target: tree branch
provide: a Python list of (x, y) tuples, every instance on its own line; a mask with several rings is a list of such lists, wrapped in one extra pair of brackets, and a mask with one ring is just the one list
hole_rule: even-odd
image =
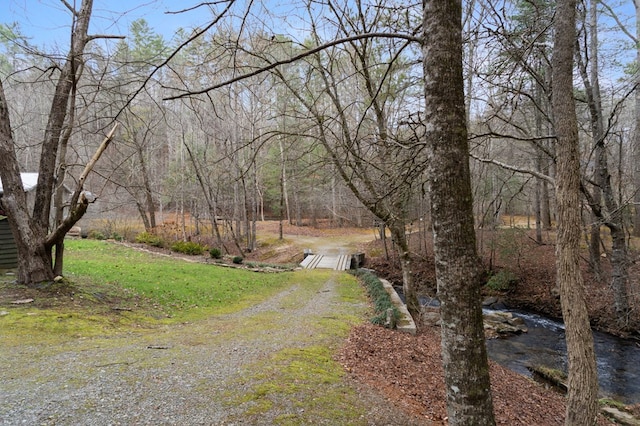
[(406, 34), (396, 33), (387, 33), (376, 32), (360, 34), (331, 41), (284, 60), (276, 61), (249, 73), (243, 74), (207, 88), (195, 91), (187, 91), (181, 94), (164, 98), (162, 100), (174, 100), (196, 95), (207, 93), (216, 89), (230, 85), (236, 82), (244, 80), (271, 70), (279, 66), (292, 63), (309, 56), (313, 55), (330, 47), (346, 43), (357, 40), (376, 37), (383, 38), (395, 38), (404, 39), (408, 41), (420, 43), (421, 39), (418, 37)]
[(73, 15), (77, 16), (78, 14), (78, 13), (72, 5), (65, 0), (60, 0), (63, 4)]
[(525, 169), (504, 163), (498, 161), (493, 159), (483, 158), (478, 157), (472, 154), (470, 154), (471, 157), (478, 161), (485, 163), (493, 164), (505, 169), (519, 173), (528, 174), (540, 179), (545, 180), (551, 184), (555, 185), (555, 180), (551, 177), (542, 173), (529, 169)]
[(88, 35), (87, 37), (87, 41), (91, 41), (97, 39), (126, 39), (126, 36), (116, 35), (97, 34), (95, 35)]
[(50, 248), (60, 240), (82, 217), (86, 211), (89, 204), (96, 200), (95, 198), (83, 190), (83, 185), (86, 178), (93, 168), (110, 143), (120, 123), (116, 122), (111, 130), (104, 139), (83, 171), (78, 180), (70, 205), (70, 211), (66, 218), (59, 224), (53, 232), (49, 234), (44, 242), (45, 247)]
[(138, 94), (140, 94), (147, 84), (160, 69), (165, 66), (186, 46), (191, 42), (199, 37), (219, 22), (226, 14), (230, 9), (236, 0), (230, 0), (229, 3), (223, 11), (208, 25), (201, 30), (196, 31), (194, 34), (181, 44), (162, 62), (147, 76), (140, 86), (129, 98), (126, 103), (117, 114), (116, 119), (128, 107)]
[(620, 29), (623, 33), (629, 37), (634, 44), (638, 45), (638, 38), (632, 34), (620, 20), (616, 13), (613, 10), (605, 1), (599, 1), (599, 5), (603, 6), (609, 13), (609, 15), (613, 18)]

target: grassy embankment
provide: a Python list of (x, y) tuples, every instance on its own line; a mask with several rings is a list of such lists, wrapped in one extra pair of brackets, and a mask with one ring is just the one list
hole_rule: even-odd
[(34, 298), (34, 302), (22, 305), (11, 305), (7, 298), (3, 298), (5, 304), (0, 309), (11, 314), (0, 317), (5, 343), (21, 343), (31, 339), (38, 342), (66, 337), (87, 337), (150, 329), (165, 325), (194, 321), (215, 315), (232, 313), (266, 298), (299, 281), (305, 281), (315, 275), (307, 271), (272, 273), (261, 273), (173, 259), (135, 250), (104, 241), (86, 240), (71, 240), (66, 243), (65, 260), (65, 282), (51, 284), (48, 288), (32, 289), (20, 289), (9, 283), (10, 277), (0, 279), (0, 290), (4, 294), (17, 291), (18, 297)]

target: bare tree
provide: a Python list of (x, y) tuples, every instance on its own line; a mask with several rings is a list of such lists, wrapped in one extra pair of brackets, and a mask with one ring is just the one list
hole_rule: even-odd
[(4, 194), (1, 200), (3, 208), (7, 213), (19, 252), (18, 283), (31, 284), (52, 280), (54, 276), (55, 267), (52, 256), (53, 247), (57, 246), (57, 261), (61, 261), (64, 235), (84, 214), (93, 197), (85, 195), (83, 186), (87, 175), (112, 137), (113, 131), (108, 135), (103, 144), (78, 180), (71, 199), (68, 212), (64, 219), (50, 232), (52, 205), (52, 201), (58, 175), (55, 167), (59, 165), (60, 145), (65, 143), (67, 136), (66, 128), (75, 125), (69, 117), (70, 108), (74, 106), (73, 95), (83, 70), (83, 53), (88, 42), (97, 36), (87, 34), (93, 4), (93, 0), (84, 0), (78, 11), (64, 1), (72, 16), (73, 22), (69, 52), (61, 65), (56, 70), (58, 76), (42, 141), (37, 185), (34, 206), (29, 206), (22, 185), (11, 125), (10, 114), (3, 87), (0, 82), (0, 176), (3, 182)]
[(609, 156), (606, 143), (609, 138), (609, 129), (605, 128), (605, 120), (600, 90), (598, 61), (599, 57), (597, 15), (597, 7), (599, 1), (589, 1), (585, 29), (589, 39), (588, 45), (583, 46), (580, 52), (584, 52), (584, 60), (582, 54), (577, 54), (579, 70), (585, 87), (585, 96), (590, 118), (591, 137), (593, 142), (594, 174), (592, 189), (588, 193), (586, 185), (582, 187), (591, 209), (593, 219), (590, 246), (590, 260), (596, 275), (600, 279), (600, 247), (602, 243), (600, 236), (600, 228), (603, 223), (610, 230), (612, 245), (610, 260), (612, 267), (611, 280), (618, 323), (621, 330), (629, 329), (629, 315), (628, 272), (629, 258), (622, 209), (617, 199), (609, 170)]
[(556, 192), (559, 216), (556, 252), (557, 260), (557, 280), (560, 292), (569, 362), (569, 385), (565, 425), (590, 425), (595, 424), (597, 412), (597, 396), (598, 386), (595, 355), (580, 266), (580, 237), (581, 233), (580, 204), (580, 162), (578, 144), (578, 131), (573, 82), (574, 49), (576, 41), (576, 0), (560, 0), (558, 4), (555, 19), (555, 36), (553, 54), (553, 109), (557, 139), (557, 169)]
[[(633, 176), (635, 189), (633, 199), (635, 209), (633, 232), (634, 236), (640, 237), (640, 89), (637, 87), (635, 91), (635, 106), (634, 127), (633, 139), (634, 155), (634, 165)], [(636, 84), (640, 87), (640, 54), (640, 43), (637, 42), (640, 40), (640, 0), (634, 0), (635, 13), (636, 19), (635, 39), (636, 51)]]

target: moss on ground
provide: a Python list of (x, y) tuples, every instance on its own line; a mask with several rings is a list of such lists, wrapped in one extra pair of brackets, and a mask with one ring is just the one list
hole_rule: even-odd
[[(364, 425), (365, 409), (359, 400), (355, 391), (345, 382), (343, 369), (333, 358), (333, 352), (325, 345), (300, 348), (289, 348), (281, 350), (268, 359), (250, 367), (251, 373), (242, 380), (249, 386), (245, 393), (230, 393), (226, 395), (229, 406), (240, 410), (238, 417), (248, 421), (266, 416), (273, 418), (276, 425), (337, 424)], [(234, 389), (245, 389), (241, 386), (233, 386)]]
[(238, 411), (237, 418), (249, 422), (270, 417), (276, 425), (335, 424), (365, 425), (366, 409), (351, 386), (346, 382), (344, 369), (334, 360), (335, 353), (353, 325), (362, 323), (367, 306), (363, 289), (352, 275), (324, 272), (307, 273), (310, 279), (304, 286), (289, 294), (279, 305), (291, 308), (296, 304), (301, 307), (317, 293), (324, 290), (322, 286), (329, 280), (335, 280), (336, 300), (344, 305), (344, 311), (337, 315), (311, 315), (298, 319), (308, 331), (307, 336), (302, 335), (298, 342), (300, 346), (284, 348), (267, 358), (247, 367), (239, 382), (228, 387), (233, 390), (223, 396), (229, 406)]

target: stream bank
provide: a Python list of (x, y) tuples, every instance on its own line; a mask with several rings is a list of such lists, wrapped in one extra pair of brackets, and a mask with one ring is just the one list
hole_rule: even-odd
[[(524, 375), (532, 376), (527, 367), (540, 365), (567, 372), (567, 362), (564, 326), (561, 322), (523, 311), (509, 311), (518, 317), (523, 319), (528, 329), (527, 333), (515, 334), (505, 338), (487, 340), (487, 347), (490, 358), (514, 371)], [(613, 399), (628, 404), (640, 403), (640, 347), (636, 341), (620, 338), (603, 332), (593, 331), (600, 388), (600, 396)]]

